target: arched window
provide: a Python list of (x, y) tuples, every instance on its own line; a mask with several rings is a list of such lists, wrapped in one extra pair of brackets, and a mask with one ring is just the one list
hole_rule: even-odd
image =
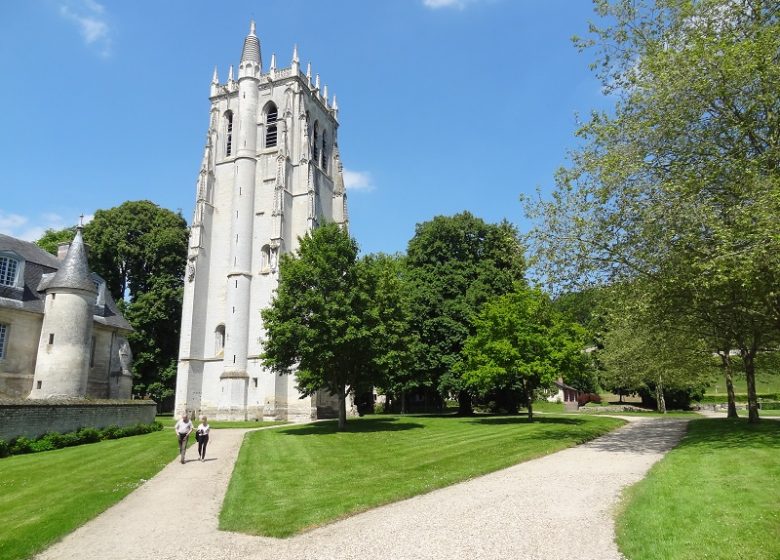
[(17, 260), (9, 256), (0, 256), (0, 285), (11, 286), (16, 286), (19, 267), (19, 264)]
[(232, 152), (232, 145), (233, 123), (233, 115), (232, 111), (228, 111), (225, 113), (226, 127), (226, 149), (225, 153), (227, 157), (231, 156)]
[(225, 328), (224, 324), (221, 324), (216, 327), (215, 332), (215, 356), (221, 356), (223, 352), (225, 340)]
[(313, 129), (312, 155), (313, 162), (319, 162), (319, 138), (318, 123), (319, 122), (315, 121)]
[(277, 146), (277, 127), (278, 111), (276, 105), (273, 103), (269, 103), (265, 112), (265, 147), (268, 148)]
[(322, 157), (321, 166), (322, 170), (327, 172), (327, 131), (323, 131), (322, 138)]
[(270, 269), (270, 245), (264, 245), (261, 249), (261, 259), (260, 268), (261, 272), (268, 272)]

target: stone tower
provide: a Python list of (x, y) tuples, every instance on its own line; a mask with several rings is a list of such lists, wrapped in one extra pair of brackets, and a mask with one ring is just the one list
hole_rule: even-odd
[(294, 374), (280, 376), (262, 368), (259, 360), (264, 333), (259, 310), (269, 305), (278, 281), (278, 255), (297, 250), (298, 238), (325, 221), (347, 225), (346, 198), (337, 141), (338, 111), (335, 96), (329, 101), (327, 87), (321, 88), (319, 74), (312, 80), (310, 65), (302, 73), (296, 46), (289, 68), (277, 68), (275, 54), (264, 73), (259, 39), (253, 21), (244, 43), (236, 79), (231, 65), (226, 83), (220, 84), (216, 68), (211, 82), (209, 124), (196, 191), (196, 204), (191, 229), (184, 295), (175, 412), (194, 411), (219, 419), (263, 419), (305, 420), (330, 414), (333, 401), (323, 395), (302, 399), (295, 388)]
[(58, 398), (80, 398), (86, 396), (93, 336), (93, 314), (98, 291), (90, 274), (87, 258), (87, 250), (79, 227), (61, 266), (50, 279), (44, 278), (45, 286), (44, 314), (33, 379), (33, 385), (29, 397), (33, 399)]

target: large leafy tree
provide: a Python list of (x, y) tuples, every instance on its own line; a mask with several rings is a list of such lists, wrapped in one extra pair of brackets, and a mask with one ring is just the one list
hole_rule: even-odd
[(413, 327), (424, 349), (416, 365), (418, 379), (439, 389), (442, 394), (458, 394), (460, 414), (471, 414), (471, 394), (469, 388), (462, 383), (457, 366), (461, 359), (460, 354), (466, 339), (473, 331), (472, 321), (483, 304), (492, 297), (510, 292), (515, 282), (521, 280), (525, 271), (523, 252), (515, 227), (505, 221), (499, 224), (489, 224), (467, 212), (451, 216), (439, 216), (430, 221), (417, 225), (415, 235), (408, 244), (407, 261), (412, 299)]
[(533, 402), (539, 391), (550, 387), (557, 377), (577, 376), (590, 367), (590, 359), (584, 348), (586, 337), (584, 329), (577, 324), (569, 321), (554, 309), (549, 298), (540, 291), (518, 284), (513, 292), (489, 300), (474, 321), (475, 333), (466, 340), (462, 353), (463, 360), (459, 365), (464, 385), (479, 395), (492, 393), (518, 394), (527, 408), (529, 420), (533, 418)]
[(270, 306), (262, 311), (266, 337), (262, 359), (265, 366), (281, 374), (286, 374), (295, 368), (299, 392), (310, 396), (321, 389), (339, 397), (339, 429), (346, 428), (346, 397), (349, 391), (372, 384), (377, 373), (372, 336), (378, 318), (372, 312), (370, 299), (371, 281), (361, 269), (357, 258), (358, 246), (354, 239), (336, 224), (325, 224), (301, 238), (297, 255), (282, 255), (278, 288)]
[(780, 64), (780, 6), (760, 0), (658, 0), (654, 3), (637, 0), (596, 1), (594, 5), (606, 24), (592, 24), (590, 38), (578, 41), (579, 47), (597, 50), (595, 68), (608, 91), (618, 99), (613, 113), (594, 113), (578, 130), (584, 146), (571, 155), (572, 165), (558, 174), (553, 202), (529, 205), (530, 213), (541, 221), (534, 235), (540, 271), (558, 285), (640, 281), (653, 305), (681, 318), (677, 325), (688, 327), (690, 336), (709, 339), (711, 347), (727, 345), (738, 348), (745, 364), (751, 422), (758, 420), (753, 363), (759, 350), (775, 343), (778, 321), (780, 226), (776, 217), (780, 211)]
[(38, 246), (52, 254), (57, 255), (58, 253), (58, 247), (60, 243), (70, 243), (73, 239), (76, 233), (76, 226), (56, 230), (54, 229), (47, 229), (44, 233), (42, 237), (35, 242)]

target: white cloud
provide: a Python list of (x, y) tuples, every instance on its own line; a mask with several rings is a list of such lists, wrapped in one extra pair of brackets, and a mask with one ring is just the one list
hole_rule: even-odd
[(105, 58), (109, 57), (111, 53), (111, 31), (107, 20), (104, 6), (93, 0), (73, 0), (65, 4), (60, 4), (60, 15), (65, 19), (76, 25), (79, 30), (86, 45), (96, 48), (99, 55)]
[[(69, 226), (78, 224), (78, 218), (75, 220), (65, 220), (60, 214), (49, 212), (41, 213), (33, 222), (29, 217), (0, 210), (0, 232), (13, 237), (27, 241), (35, 241), (41, 237), (47, 229), (53, 229), (58, 230)], [(84, 216), (84, 224), (88, 223), (94, 215)]]
[(447, 8), (462, 9), (466, 8), (467, 6), (483, 0), (423, 0), (423, 5), (428, 8), (433, 9)]
[(369, 192), (375, 189), (370, 172), (349, 170), (344, 168), (343, 173), (344, 183), (347, 190), (352, 191), (362, 191)]

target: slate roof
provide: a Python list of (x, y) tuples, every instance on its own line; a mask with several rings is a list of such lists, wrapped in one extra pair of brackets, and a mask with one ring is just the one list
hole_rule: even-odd
[[(0, 285), (0, 308), (13, 309), (35, 313), (43, 314), (44, 310), (45, 289), (50, 287), (64, 263), (56, 257), (30, 242), (20, 240), (0, 233), (0, 252), (14, 252), (25, 261), (23, 287), (13, 287)], [(120, 313), (115, 302), (106, 287), (104, 298), (104, 303), (100, 305), (96, 303), (94, 309), (94, 321), (105, 326), (131, 331), (132, 327)], [(97, 273), (90, 273), (88, 277), (90, 285), (88, 289), (94, 293), (96, 289), (93, 282), (106, 283)], [(79, 282), (83, 282), (85, 278), (80, 278)]]
[(91, 277), (87, 259), (87, 250), (84, 244), (81, 232), (81, 228), (78, 228), (75, 236), (68, 249), (67, 253), (60, 266), (53, 278), (49, 281), (46, 289), (59, 288), (67, 288), (81, 290), (91, 292), (97, 294), (97, 289)]

